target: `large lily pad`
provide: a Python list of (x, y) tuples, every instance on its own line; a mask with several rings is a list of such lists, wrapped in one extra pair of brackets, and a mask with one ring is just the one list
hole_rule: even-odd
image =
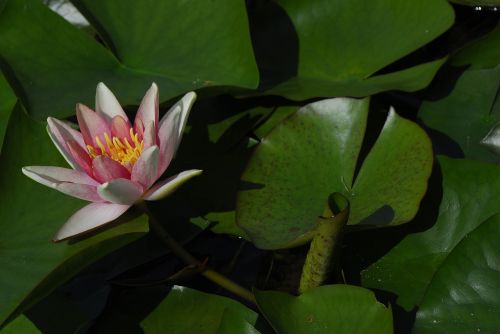
[[(443, 195), (438, 218), (434, 226), (427, 231), (409, 235), (405, 238), (382, 258), (362, 272), (362, 280), (364, 286), (390, 291), (398, 296), (397, 303), (408, 310), (421, 303), (433, 277), (456, 246), (472, 231), (482, 222), (492, 215), (500, 211), (500, 166), (468, 160), (456, 160), (440, 156), (439, 160), (443, 176)], [(464, 265), (468, 259), (464, 258)]]
[(390, 310), (376, 300), (373, 292), (360, 287), (345, 285), (327, 285), (309, 290), (297, 297), (282, 292), (270, 291), (255, 291), (257, 302), (260, 309), (277, 333), (297, 334), (334, 333), (347, 333), (352, 334), (359, 333), (388, 334), (393, 332), (392, 314)]
[(257, 313), (243, 305), (231, 299), (216, 295), (206, 293), (180, 286), (174, 286), (168, 295), (152, 313), (142, 321), (141, 325), (147, 334), (163, 333), (168, 332), (176, 333), (223, 334), (249, 334), (258, 333), (253, 327), (257, 319)]
[(131, 241), (136, 239), (147, 231), (147, 221), (143, 215), (129, 222), (107, 230), (92, 237), (78, 242), (53, 244), (51, 240), (55, 232), (74, 211), (84, 205), (83, 201), (74, 199), (32, 181), (21, 173), (21, 167), (27, 165), (58, 165), (62, 166), (66, 164), (46, 133), (45, 124), (32, 121), (18, 105), (11, 116), (0, 161), (0, 225), (2, 232), (0, 236), (0, 264), (2, 271), (9, 274), (0, 276), (0, 325), (10, 317), (17, 314), (45, 296), (91, 262)]
[(305, 106), (274, 128), (270, 134), (263, 139), (253, 154), (242, 177), (246, 189), (238, 192), (237, 209), (237, 223), (243, 228), (258, 247), (271, 249), (286, 247), (299, 241), (308, 241), (310, 232), (315, 228), (318, 216), (322, 214), (326, 200), (332, 192), (342, 192), (351, 202), (351, 214), (348, 224), (386, 225), (402, 224), (414, 216), (425, 190), (432, 164), (432, 148), (425, 132), (414, 123), (400, 117), (394, 111), (390, 112), (380, 135), (364, 162), (355, 181), (353, 181), (356, 164), (365, 131), (368, 111), (368, 99), (361, 100), (338, 98), (318, 102)]
[[(406, 1), (384, 0), (371, 1), (369, 5), (364, 0), (335, 0), (306, 1), (278, 0), (277, 3), (287, 15), (278, 17), (267, 13), (276, 5), (270, 4), (260, 10), (264, 19), (260, 19), (264, 38), (274, 35), (268, 29), (282, 29), (291, 23), (293, 31), (289, 34), (297, 39), (296, 45), (289, 47), (286, 54), (287, 58), (296, 57), (297, 61), (296, 68), (291, 70), (288, 61), (277, 61), (271, 71), (292, 77), (270, 89), (265, 93), (284, 96), (291, 99), (301, 100), (319, 96), (365, 96), (386, 90), (395, 89), (413, 91), (426, 87), (445, 59), (431, 61), (394, 72), (379, 74), (378, 71), (429, 42), (444, 32), (454, 23), (454, 13), (452, 7), (445, 0)], [(273, 22), (266, 22), (266, 17)]]
[(16, 93), (33, 116), (40, 119), (50, 116), (69, 116), (73, 114), (75, 102), (80, 102), (93, 105), (95, 85), (102, 80), (113, 90), (123, 104), (138, 104), (148, 86), (154, 81), (159, 85), (161, 102), (166, 101), (186, 91), (211, 86), (233, 86), (253, 89), (258, 83), (258, 73), (251, 46), (244, 1), (220, 0), (213, 2), (185, 1), (168, 1), (159, 3), (152, 0), (143, 1), (140, 6), (133, 0), (93, 1), (74, 1), (93, 24), (109, 49), (84, 32), (73, 26), (37, 0), (3, 0), (0, 15), (0, 53), (3, 65)]
[(500, 234), (500, 214), (496, 214), (465, 235), (463, 239), (453, 248), (435, 274), (427, 289), (419, 308), (415, 324), (415, 333), (461, 333), (466, 332), (473, 333), (494, 333), (498, 331), (498, 315), (500, 311), (500, 244), (497, 239)]

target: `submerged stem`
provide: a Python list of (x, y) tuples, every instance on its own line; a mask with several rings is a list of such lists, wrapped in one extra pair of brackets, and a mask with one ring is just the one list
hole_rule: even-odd
[(174, 254), (188, 265), (194, 266), (200, 270), (200, 274), (214, 283), (242, 298), (255, 304), (255, 298), (253, 293), (221, 274), (208, 267), (203, 263), (189, 253), (181, 244), (177, 242), (155, 218), (145, 203), (141, 203), (136, 205), (148, 215), (151, 229), (153, 230), (160, 239)]
[(310, 289), (320, 286), (327, 278), (331, 270), (336, 254), (336, 250), (344, 227), (347, 222), (349, 213), (349, 204), (346, 198), (339, 193), (335, 193), (329, 196), (327, 205), (323, 214), (319, 219), (317, 228), (309, 249), (303, 268), (298, 292), (301, 294)]

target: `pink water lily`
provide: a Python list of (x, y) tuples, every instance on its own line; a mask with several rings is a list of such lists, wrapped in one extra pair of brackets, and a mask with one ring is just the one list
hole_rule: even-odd
[(159, 122), (158, 87), (153, 83), (141, 102), (133, 126), (114, 95), (102, 82), (97, 85), (95, 111), (82, 104), (77, 104), (76, 111), (80, 132), (59, 120), (49, 117), (47, 129), (50, 137), (60, 152), (73, 169), (48, 166), (35, 166), (23, 167), (22, 171), (25, 175), (38, 182), (71, 196), (92, 202), (72, 215), (52, 239), (58, 241), (92, 230), (114, 220), (124, 213), (133, 205), (144, 200), (151, 201), (163, 198), (171, 193), (187, 180), (201, 173), (201, 170), (194, 169), (185, 171), (154, 184), (168, 167), (179, 145), (189, 112), (197, 94), (189, 92), (167, 112)]

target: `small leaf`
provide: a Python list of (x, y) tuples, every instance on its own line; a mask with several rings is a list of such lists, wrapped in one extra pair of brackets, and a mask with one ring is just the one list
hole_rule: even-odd
[(170, 333), (183, 333), (188, 334), (192, 333), (207, 334), (247, 334), (258, 333), (253, 327), (257, 318), (257, 314), (245, 306), (229, 298), (197, 291), (192, 289), (180, 286), (174, 286), (166, 297), (155, 310), (142, 321), (141, 325), (146, 334), (165, 333), (166, 328)]
[(266, 318), (278, 333), (299, 334), (347, 333), (352, 334), (361, 333), (382, 334), (388, 334), (393, 332), (392, 314), (390, 310), (376, 300), (374, 294), (369, 290), (360, 287), (345, 285), (325, 285), (308, 291), (297, 297), (282, 292), (270, 291), (255, 291), (256, 299), (259, 307)]

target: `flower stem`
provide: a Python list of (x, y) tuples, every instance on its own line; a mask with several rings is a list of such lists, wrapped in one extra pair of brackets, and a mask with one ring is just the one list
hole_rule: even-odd
[(145, 203), (141, 203), (136, 205), (148, 215), (151, 229), (153, 230), (160, 239), (174, 254), (188, 265), (196, 267), (204, 277), (223, 288), (248, 301), (254, 304), (256, 303), (253, 293), (239, 285), (225, 276), (208, 267), (203, 263), (189, 253), (181, 244), (177, 242), (155, 218)]

